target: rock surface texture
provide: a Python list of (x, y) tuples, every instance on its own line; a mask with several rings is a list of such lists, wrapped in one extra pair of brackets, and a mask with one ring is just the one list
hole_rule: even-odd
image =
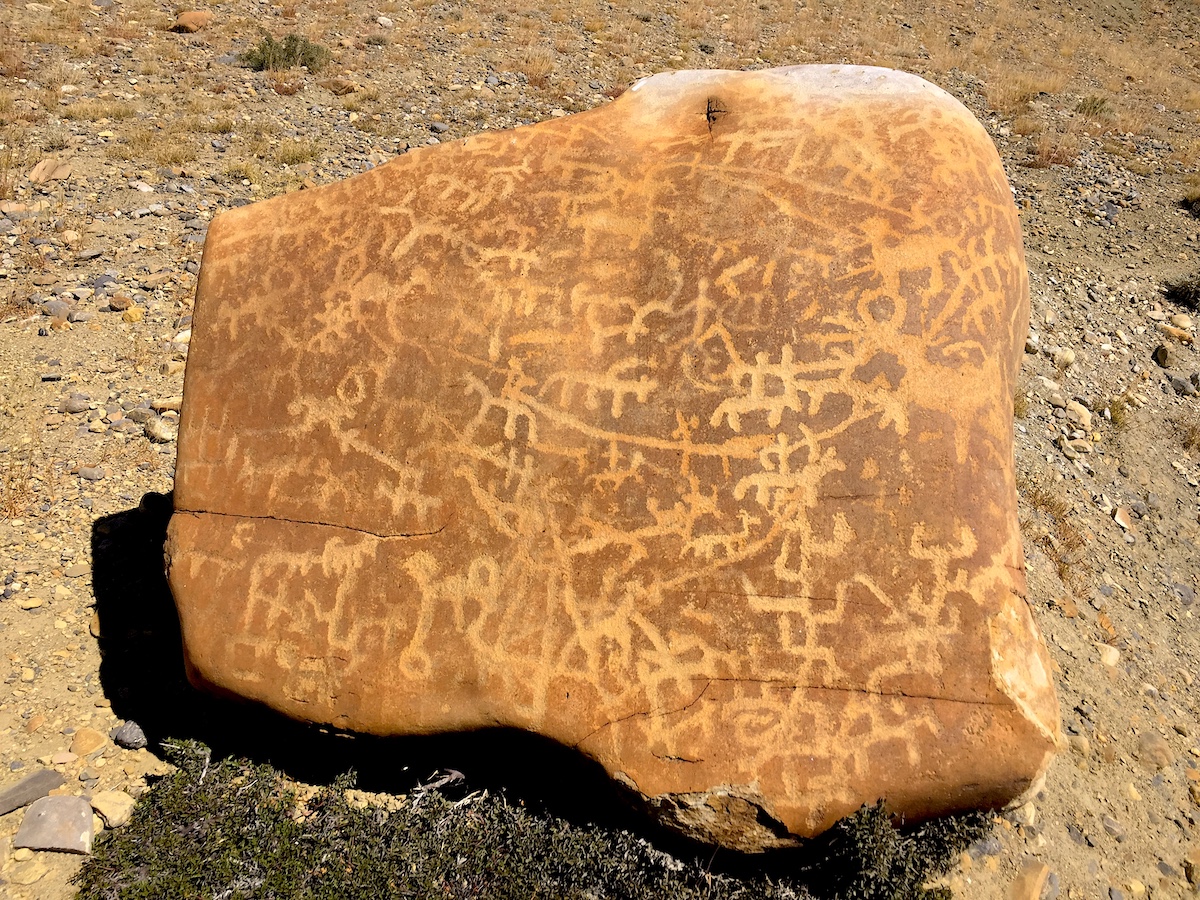
[(676, 828), (704, 841), (755, 851), (814, 834), (879, 796), (909, 819), (1009, 801), (1037, 783), (1059, 742), (1059, 713), (1043, 644), (1027, 608), (1012, 461), (1013, 384), (1027, 330), (1028, 289), (1018, 220), (1001, 164), (985, 132), (955, 99), (918, 78), (883, 69), (817, 66), (748, 73), (688, 72), (652, 76), (599, 110), (412, 152), (358, 178), (221, 214), (208, 233), (188, 358), (168, 559), (191, 678), (204, 686), (263, 702), (291, 716), (362, 732), (403, 735), (504, 725), (539, 732), (596, 759)]

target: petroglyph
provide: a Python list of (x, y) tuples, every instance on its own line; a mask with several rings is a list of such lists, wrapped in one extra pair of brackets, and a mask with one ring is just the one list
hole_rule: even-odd
[(676, 827), (700, 839), (755, 850), (811, 835), (880, 796), (909, 819), (1011, 800), (1038, 780), (1058, 742), (1058, 709), (1042, 645), (1026, 605), (1011, 452), (1012, 387), (1027, 324), (1027, 284), (1017, 218), (999, 160), (984, 131), (949, 95), (911, 75), (860, 67), (803, 67), (751, 73), (681, 72), (647, 78), (607, 107), (535, 126), (411, 152), (358, 178), (225, 213), (212, 223), (201, 271), (186, 384), (168, 565), (193, 680), (309, 720), (381, 735), (504, 726), (535, 730), (593, 757)]

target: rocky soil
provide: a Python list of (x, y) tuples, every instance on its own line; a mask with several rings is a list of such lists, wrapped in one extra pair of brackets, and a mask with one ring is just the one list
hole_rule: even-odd
[[(578, 111), (607, 102), (637, 76), (664, 69), (767, 66), (806, 62), (871, 62), (913, 70), (953, 92), (982, 120), (1001, 150), (1022, 216), (1032, 282), (1033, 316), (1014, 423), (1031, 601), (1053, 656), (1068, 741), (1035, 801), (1001, 815), (995, 836), (967, 852), (949, 882), (959, 897), (1182, 897), (1200, 881), (1200, 520), (1200, 355), (1195, 348), (1196, 309), (1164, 295), (1163, 284), (1200, 276), (1200, 221), (1180, 201), (1200, 188), (1200, 18), (1194, 5), (1166, 2), (877, 4), (589, 2), (571, 7), (347, 0), (288, 6), (242, 0), (213, 3), (188, 32), (172, 31), (176, 10), (140, 0), (46, 0), (0, 6), (0, 679), (0, 793), (42, 768), (62, 775), (54, 794), (92, 798), (95, 830), (121, 824), (122, 796), (137, 797), (163, 765), (123, 724), (122, 685), (101, 675), (101, 618), (93, 576), (111, 532), (147, 493), (171, 490), (177, 417), (194, 290), (207, 224), (224, 208), (354, 175), (414, 147)], [(17, 898), (70, 896), (80, 855), (12, 848), (26, 806), (0, 815), (0, 893)], [(252, 72), (238, 57), (259, 42), (262, 30), (303, 35), (332, 52), (321, 71)], [(110, 559), (105, 577), (114, 596), (155, 576)]]

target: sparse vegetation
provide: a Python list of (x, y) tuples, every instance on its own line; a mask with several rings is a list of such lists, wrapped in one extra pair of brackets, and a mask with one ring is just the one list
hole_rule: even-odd
[(11, 451), (5, 455), (0, 465), (3, 473), (0, 479), (0, 522), (22, 517), (33, 500), (33, 465), (31, 455)]
[(1029, 398), (1025, 393), (1019, 391), (1014, 397), (1014, 417), (1018, 419), (1022, 419), (1026, 418), (1029, 412)]
[(5, 134), (0, 145), (0, 200), (6, 200), (12, 198), (20, 164), (19, 149), (13, 145), (14, 139), (13, 134)]
[(1076, 112), (1090, 119), (1102, 122), (1110, 120), (1113, 115), (1112, 107), (1104, 97), (1092, 94), (1082, 99), (1076, 106)]
[(316, 141), (306, 140), (288, 139), (281, 142), (277, 148), (275, 154), (276, 161), (283, 165), (295, 165), (315, 160), (320, 154), (320, 148)]
[(162, 779), (136, 807), (132, 821), (120, 831), (104, 833), (77, 878), (80, 900), (200, 896), (221, 897), (404, 897), (559, 898), (614, 897), (665, 900), (736, 898), (767, 900), (809, 896), (795, 875), (820, 873), (820, 896), (906, 900), (949, 897), (948, 890), (925, 885), (947, 871), (960, 853), (990, 830), (990, 816), (979, 814), (939, 820), (902, 834), (895, 829), (882, 805), (867, 807), (841, 822), (814, 846), (809, 866), (797, 865), (792, 876), (754, 875), (736, 878), (710, 872), (710, 859), (679, 863), (627, 832), (573, 824), (484, 791), (453, 801), (435, 792), (416, 793), (388, 807), (351, 803), (346, 796), (354, 781), (352, 774), (305, 796), (271, 766), (233, 758), (214, 760), (206, 747), (194, 742), (168, 742), (164, 749), (179, 769)]
[(1200, 415), (1190, 409), (1176, 414), (1170, 418), (1171, 427), (1183, 448), (1190, 453), (1200, 453)]
[(1194, 312), (1200, 311), (1200, 274), (1194, 276), (1167, 283), (1164, 289), (1165, 296), (1170, 301), (1178, 304)]
[(1181, 204), (1184, 208), (1191, 212), (1196, 218), (1200, 218), (1200, 184), (1189, 186), (1186, 190), (1182, 199)]
[(263, 178), (263, 170), (252, 161), (241, 160), (230, 162), (225, 171), (225, 175), (230, 178), (248, 181), (252, 184), (259, 184)]
[(1047, 168), (1052, 165), (1073, 166), (1078, 158), (1080, 147), (1079, 136), (1069, 131), (1050, 131), (1040, 134), (1036, 140), (1030, 157), (1027, 164), (1034, 168)]
[(552, 48), (542, 45), (526, 47), (517, 63), (517, 70), (525, 74), (530, 84), (539, 87), (546, 86), (554, 69), (555, 58), (556, 54)]
[(11, 30), (5, 25), (0, 25), (0, 76), (11, 78), (16, 78), (26, 74), (27, 70), (23, 55)]
[(1113, 427), (1119, 431), (1125, 430), (1131, 422), (1131, 405), (1127, 399), (1123, 396), (1119, 395), (1112, 398), (1109, 405), (1109, 414)]
[(131, 104), (121, 101), (95, 100), (81, 100), (70, 104), (63, 108), (61, 114), (63, 118), (96, 121), (107, 119), (112, 120), (121, 120), (134, 117), (138, 112)]
[(1021, 70), (1019, 71), (999, 71), (990, 79), (987, 94), (989, 104), (1001, 112), (1011, 115), (1026, 112), (1033, 101), (1043, 96), (1047, 96), (1060, 92), (1065, 86), (1067, 80), (1062, 75), (1051, 72), (1037, 73)]
[(240, 58), (243, 63), (255, 71), (282, 71), (295, 67), (305, 67), (311, 74), (321, 70), (331, 57), (329, 50), (296, 33), (289, 33), (281, 40), (277, 40), (269, 34), (264, 34), (258, 45), (242, 54)]
[(1061, 494), (1043, 480), (1026, 476), (1018, 476), (1018, 491), (1031, 510), (1048, 520), (1048, 527), (1032, 529), (1033, 522), (1029, 520), (1021, 522), (1021, 531), (1032, 535), (1033, 543), (1040, 547), (1054, 563), (1060, 579), (1065, 583), (1085, 577), (1087, 566), (1082, 564), (1081, 557), (1086, 545), (1086, 540), (1076, 524), (1070, 505)]

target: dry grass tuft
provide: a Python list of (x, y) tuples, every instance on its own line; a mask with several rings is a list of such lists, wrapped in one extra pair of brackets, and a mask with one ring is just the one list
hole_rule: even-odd
[(1112, 398), (1109, 404), (1109, 414), (1113, 427), (1120, 432), (1124, 430), (1132, 423), (1132, 408), (1127, 398), (1123, 394)]
[(1028, 115), (1023, 115), (1017, 117), (1013, 122), (1012, 129), (1015, 134), (1024, 136), (1036, 134), (1042, 130), (1042, 125), (1036, 117)]
[(100, 100), (81, 100), (64, 107), (61, 114), (63, 118), (74, 120), (98, 121), (103, 119), (116, 120), (122, 120), (132, 118), (137, 114), (137, 110), (130, 104), (122, 101)]
[(0, 474), (0, 519), (5, 521), (22, 517), (33, 502), (33, 464), (31, 455), (21, 456), (10, 452), (2, 465), (2, 474)]
[(320, 156), (320, 147), (318, 143), (310, 140), (286, 139), (280, 143), (275, 152), (275, 160), (282, 165), (296, 165), (312, 161)]
[(0, 24), (0, 76), (14, 78), (22, 77), (29, 72), (15, 36), (7, 25)]
[(1040, 73), (1006, 70), (998, 73), (989, 81), (987, 92), (988, 103), (996, 110), (1006, 115), (1017, 115), (1027, 113), (1032, 101), (1044, 95), (1048, 96), (1059, 92), (1067, 85), (1067, 77), (1059, 73), (1050, 72)]
[(1093, 94), (1082, 99), (1076, 106), (1075, 111), (1086, 118), (1096, 122), (1103, 123), (1111, 122), (1114, 118), (1113, 110), (1106, 98)]
[(4, 321), (11, 317), (20, 315), (24, 312), (25, 306), (18, 298), (15, 290), (10, 292), (2, 299), (0, 299), (0, 321)]
[(181, 134), (151, 126), (144, 126), (129, 130), (119, 143), (109, 146), (109, 155), (115, 158), (133, 161), (148, 159), (165, 166), (179, 165), (197, 159), (197, 152), (192, 142)]
[(1172, 426), (1184, 449), (1194, 453), (1200, 451), (1200, 416), (1191, 411), (1174, 416), (1171, 420)]
[(0, 143), (0, 200), (7, 200), (12, 198), (22, 163), (19, 147), (14, 144), (18, 144), (21, 139), (5, 135)]
[(547, 45), (535, 45), (526, 48), (518, 59), (516, 65), (516, 70), (525, 74), (530, 85), (538, 87), (545, 87), (549, 82), (549, 77), (553, 73), (555, 65), (555, 51)]
[(1035, 142), (1031, 155), (1026, 164), (1033, 168), (1047, 168), (1052, 165), (1073, 166), (1077, 160), (1080, 150), (1079, 136), (1068, 129), (1067, 131), (1049, 131), (1041, 134)]
[(255, 162), (248, 160), (234, 160), (225, 169), (226, 177), (242, 181), (247, 181), (253, 184), (260, 184), (263, 179), (264, 172)]
[[(1034, 535), (1033, 540), (1054, 563), (1060, 579), (1066, 584), (1069, 580), (1082, 578), (1086, 573), (1086, 566), (1080, 564), (1087, 540), (1074, 522), (1073, 510), (1068, 502), (1057, 492), (1042, 480), (1022, 475), (1018, 477), (1018, 491), (1030, 509), (1050, 520), (1044, 533)], [(1028, 520), (1021, 522), (1022, 532), (1027, 530), (1032, 523)]]

